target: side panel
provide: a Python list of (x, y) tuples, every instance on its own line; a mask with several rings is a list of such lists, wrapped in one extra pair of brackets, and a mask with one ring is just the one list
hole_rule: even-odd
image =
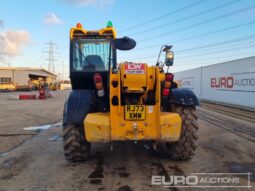
[(182, 123), (182, 119), (179, 114), (175, 113), (163, 112), (161, 112), (160, 119), (161, 132), (160, 133), (160, 141), (165, 142), (174, 142), (179, 140), (181, 132)]
[(110, 132), (109, 117), (109, 113), (91, 113), (87, 115), (84, 121), (84, 130), (87, 142), (110, 142)]
[(199, 101), (195, 94), (194, 94), (192, 90), (184, 88), (180, 88), (176, 89), (173, 89), (171, 93), (170, 102), (172, 103), (184, 105), (189, 106), (197, 106), (199, 105)]
[(64, 109), (63, 120), (63, 124), (71, 124), (81, 126), (83, 126), (83, 122), (86, 115), (89, 111), (91, 106), (92, 98), (92, 91), (88, 90), (74, 90), (70, 93), (69, 97), (65, 103)]

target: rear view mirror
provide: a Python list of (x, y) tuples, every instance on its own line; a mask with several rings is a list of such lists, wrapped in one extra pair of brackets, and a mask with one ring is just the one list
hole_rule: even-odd
[(166, 53), (165, 62), (166, 66), (172, 66), (174, 61), (174, 52), (169, 50), (167, 50)]
[(124, 38), (120, 38), (112, 40), (111, 43), (113, 46), (115, 48), (119, 50), (130, 50), (134, 48), (135, 48), (136, 44), (136, 41), (132, 39), (127, 37), (122, 37)]

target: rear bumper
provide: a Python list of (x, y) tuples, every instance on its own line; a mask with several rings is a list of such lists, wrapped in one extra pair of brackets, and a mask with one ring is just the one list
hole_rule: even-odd
[[(181, 118), (179, 114), (175, 113), (161, 112), (158, 120), (152, 120), (148, 119), (143, 121), (132, 121), (120, 120), (116, 119), (111, 121), (110, 118), (109, 113), (91, 113), (87, 115), (84, 121), (84, 125), (85, 135), (88, 142), (101, 142), (124, 141), (130, 140), (134, 141), (138, 141), (147, 140), (165, 142), (173, 142), (178, 141), (180, 136), (181, 130), (182, 122)], [(116, 129), (111, 128), (117, 125), (119, 127)]]

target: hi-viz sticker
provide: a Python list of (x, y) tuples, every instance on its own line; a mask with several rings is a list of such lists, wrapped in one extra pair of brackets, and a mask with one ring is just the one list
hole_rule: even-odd
[(125, 67), (125, 73), (128, 74), (144, 74), (145, 72), (145, 65), (143, 64), (126, 64)]

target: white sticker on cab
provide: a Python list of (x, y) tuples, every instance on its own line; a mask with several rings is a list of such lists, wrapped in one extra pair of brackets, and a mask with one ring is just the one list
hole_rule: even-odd
[(149, 106), (148, 109), (148, 113), (153, 113), (153, 106)]

